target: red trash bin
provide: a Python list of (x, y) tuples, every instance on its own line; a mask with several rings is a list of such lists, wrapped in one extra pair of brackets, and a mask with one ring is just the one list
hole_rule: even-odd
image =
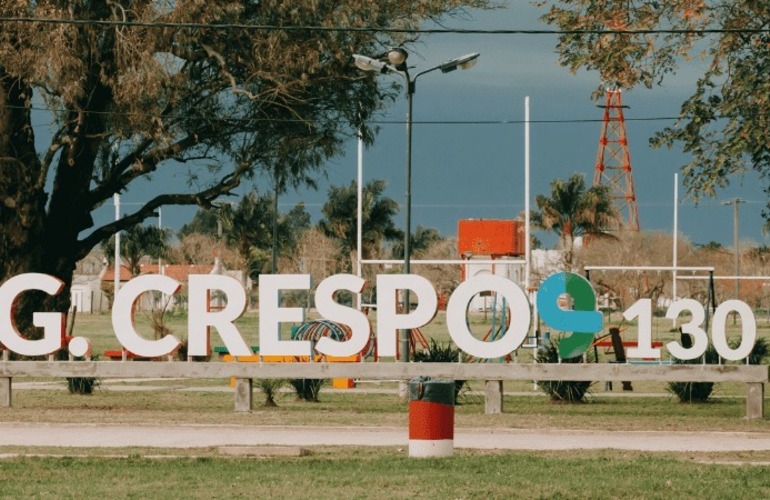
[(455, 382), (451, 380), (433, 380), (427, 377), (420, 377), (409, 382), (409, 457), (445, 457), (453, 455)]

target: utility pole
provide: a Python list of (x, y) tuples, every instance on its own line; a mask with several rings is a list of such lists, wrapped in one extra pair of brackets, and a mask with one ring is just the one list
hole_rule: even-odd
[[(736, 197), (735, 199), (721, 203), (724, 205), (733, 205), (733, 240), (734, 262), (734, 295), (736, 300), (739, 300), (739, 294), (740, 288), (739, 284), (740, 264), (739, 239), (739, 205), (742, 203), (746, 203), (746, 201)], [(736, 322), (736, 315), (733, 315), (734, 325)]]

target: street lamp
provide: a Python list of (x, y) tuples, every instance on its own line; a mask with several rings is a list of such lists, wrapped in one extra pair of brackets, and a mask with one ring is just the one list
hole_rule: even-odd
[[(404, 244), (404, 268), (406, 274), (410, 274), (411, 246), (411, 177), (412, 147), (412, 120), (413, 98), (416, 88), (416, 80), (424, 74), (439, 70), (444, 74), (458, 69), (468, 69), (474, 66), (480, 54), (472, 53), (458, 57), (417, 73), (414, 77), (410, 77), (407, 64), (408, 53), (405, 49), (398, 47), (391, 49), (385, 54), (377, 58), (373, 58), (358, 54), (353, 55), (354, 64), (361, 70), (385, 74), (391, 73), (400, 75), (405, 80), (407, 101), (406, 127), (406, 214)], [(408, 361), (409, 353), (408, 331), (403, 330), (401, 341), (402, 361)], [(407, 315), (410, 310), (410, 297), (408, 288), (404, 294), (404, 311)]]

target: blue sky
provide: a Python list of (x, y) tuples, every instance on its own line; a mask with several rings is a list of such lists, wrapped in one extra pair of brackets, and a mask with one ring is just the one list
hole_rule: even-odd
[[(419, 121), (494, 121), (520, 122), (524, 116), (524, 98), (530, 96), (532, 120), (601, 120), (602, 112), (589, 97), (599, 83), (598, 75), (584, 72), (574, 76), (557, 64), (555, 35), (530, 35), (436, 34), (424, 38), (408, 59), (414, 73), (468, 52), (481, 52), (479, 62), (472, 70), (426, 74), (418, 80), (414, 104), (413, 167), (412, 191), (413, 199), (412, 224), (438, 228), (444, 235), (455, 236), (458, 220), (466, 218), (515, 218), (524, 208), (524, 127), (522, 123), (472, 124), (423, 124)], [(677, 150), (653, 150), (648, 145), (649, 138), (670, 121), (628, 121), (627, 127), (642, 230), (672, 231), (674, 175), (689, 158)], [(731, 187), (720, 193), (717, 199), (705, 199), (696, 207), (680, 186), (679, 230), (697, 244), (716, 240), (728, 246), (732, 244), (733, 209), (720, 203), (739, 196), (749, 202), (740, 206), (740, 236), (743, 241), (766, 243), (761, 231), (761, 211), (766, 198), (755, 175), (733, 179)], [(600, 122), (532, 124), (532, 196), (547, 192), (549, 183), (556, 178), (565, 178), (575, 172), (583, 173), (590, 184), (598, 145)], [(387, 179), (387, 195), (403, 204), (405, 168), (404, 96), (378, 118), (384, 122), (374, 145), (364, 152), (364, 180)], [(702, 69), (702, 62), (683, 63), (679, 72), (661, 87), (634, 90), (623, 95), (627, 119), (675, 116)], [(461, 28), (496, 29), (543, 29), (537, 18), (542, 13), (527, 0), (511, 0), (506, 8), (493, 11), (470, 11), (471, 19), (451, 20), (444, 25)], [(316, 218), (325, 199), (328, 184), (344, 185), (356, 178), (356, 143), (351, 141), (345, 155), (328, 164), (328, 180), (322, 181), (319, 191), (290, 192), (280, 198), (281, 210), (285, 211), (301, 200)], [(189, 220), (195, 209), (168, 206), (163, 213), (164, 223), (176, 229)], [(143, 190), (132, 190), (123, 197), (126, 205), (144, 201)], [(102, 213), (111, 218), (114, 209), (105, 206)], [(543, 234), (537, 234), (548, 245), (554, 240)], [(382, 75), (383, 83), (398, 76)], [(403, 210), (396, 223), (403, 228)], [(265, 193), (269, 184), (263, 183), (258, 189)]]

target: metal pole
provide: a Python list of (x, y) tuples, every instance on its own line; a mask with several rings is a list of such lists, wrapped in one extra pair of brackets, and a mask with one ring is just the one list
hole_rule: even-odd
[(530, 99), (528, 95), (525, 99), (525, 256), (526, 263), (525, 266), (525, 286), (528, 294), (531, 276), (531, 262), (530, 207)]
[[(739, 240), (739, 204), (746, 202), (740, 198), (736, 198), (727, 202), (723, 202), (723, 205), (733, 205), (733, 239), (734, 261), (734, 274), (736, 278), (734, 285), (734, 295), (736, 300), (739, 300), (739, 296), (740, 286), (738, 277), (740, 273), (740, 263)], [(733, 324), (737, 324), (737, 314), (733, 314)]]
[[(116, 296), (120, 286), (120, 235), (120, 231), (116, 231), (114, 239), (115, 244), (114, 255), (114, 296)], [(115, 193), (113, 198), (115, 209), (115, 217), (116, 223), (120, 218), (120, 197), (119, 193)]]
[(273, 210), (272, 241), (271, 270), (271, 274), (277, 274), (277, 256), (278, 234), (278, 196), (279, 192), (278, 177), (277, 169), (274, 175), (274, 191)]
[[(159, 237), (162, 237), (162, 229), (163, 231), (162, 222), (162, 207), (158, 207), (158, 227), (160, 231), (159, 233)], [(163, 276), (162, 259), (162, 258), (159, 253), (158, 262), (158, 267), (159, 265), (158, 273)]]
[(734, 205), (734, 229), (733, 239), (734, 241), (734, 272), (736, 277), (734, 286), (735, 292), (735, 300), (739, 299), (739, 286), (740, 281), (736, 278), (740, 273), (739, 243), (739, 204), (741, 200), (736, 199)]
[[(678, 292), (677, 285), (678, 247), (678, 173), (674, 173), (674, 201), (673, 224), (673, 272), (672, 295), (672, 301), (676, 301)], [(673, 322), (676, 323), (676, 318)]]
[[(362, 239), (363, 195), (363, 139), (361, 130), (359, 129), (358, 133), (357, 156), (357, 231), (356, 254), (357, 258), (356, 267), (356, 272), (357, 276), (362, 277)], [(357, 295), (357, 306), (360, 311), (361, 305), (362, 298), (360, 292)]]
[[(406, 205), (404, 245), (404, 270), (405, 274), (411, 274), (411, 190), (412, 146), (412, 125), (413, 97), (415, 90), (415, 81), (410, 80), (408, 73), (404, 71), (407, 87), (406, 139), (406, 186), (405, 201)], [(406, 362), (409, 360), (409, 331), (405, 329), (401, 333), (401, 361)], [(409, 315), (410, 309), (410, 294), (408, 288), (404, 292), (404, 313)]]

